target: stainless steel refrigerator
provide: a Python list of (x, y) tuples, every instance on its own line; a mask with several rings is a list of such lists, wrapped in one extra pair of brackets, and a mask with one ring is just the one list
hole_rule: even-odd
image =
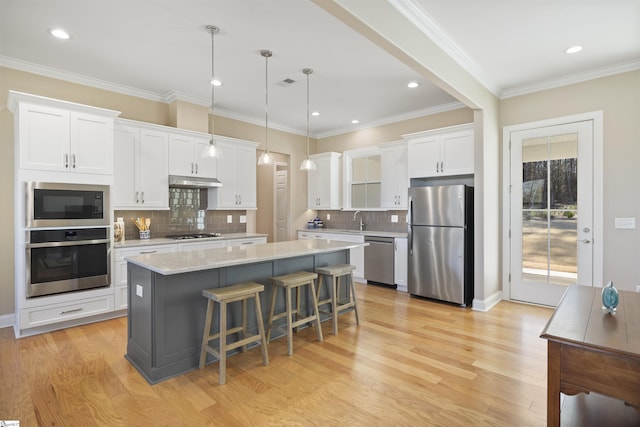
[(473, 188), (465, 185), (414, 187), (408, 189), (408, 289), (410, 294), (467, 306), (471, 304), (473, 297)]

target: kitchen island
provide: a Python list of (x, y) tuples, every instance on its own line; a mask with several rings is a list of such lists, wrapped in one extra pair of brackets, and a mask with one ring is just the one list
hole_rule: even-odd
[[(361, 243), (319, 240), (299, 240), (292, 241), (171, 253), (146, 254), (127, 258), (128, 296), (128, 340), (126, 357), (148, 382), (153, 384), (189, 371), (198, 367), (207, 300), (202, 296), (202, 289), (222, 287), (248, 281), (255, 281), (265, 285), (265, 290), (260, 296), (266, 323), (271, 295), (270, 277), (306, 270), (311, 271), (318, 267), (349, 262), (350, 249), (366, 245)], [(241, 322), (240, 310), (232, 310), (227, 321), (230, 328)], [(307, 311), (306, 303), (309, 296), (303, 293), (301, 311)], [(284, 309), (284, 298), (277, 298), (276, 310)], [(253, 310), (248, 309), (249, 324), (254, 326)], [(219, 327), (215, 320), (213, 328)], [(209, 355), (208, 362), (214, 359)]]

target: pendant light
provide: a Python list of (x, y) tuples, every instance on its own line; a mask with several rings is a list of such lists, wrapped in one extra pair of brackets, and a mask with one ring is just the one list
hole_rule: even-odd
[(316, 170), (316, 166), (314, 161), (309, 158), (309, 153), (310, 125), (309, 127), (310, 119), (310, 115), (309, 92), (309, 75), (313, 73), (313, 69), (309, 68), (304, 68), (302, 72), (306, 75), (307, 81), (307, 108), (306, 112), (307, 126), (307, 154), (305, 159), (302, 162), (299, 170), (308, 171)]
[(260, 53), (265, 59), (265, 150), (260, 156), (257, 163), (259, 165), (270, 165), (274, 164), (274, 160), (268, 148), (268, 58), (272, 56), (272, 52), (269, 50), (261, 50)]
[(210, 83), (211, 89), (211, 112), (209, 122), (209, 129), (211, 136), (209, 144), (203, 151), (201, 156), (205, 157), (222, 159), (222, 152), (216, 145), (214, 140), (215, 136), (214, 129), (214, 99), (215, 89), (214, 80), (215, 76), (214, 71), (214, 54), (215, 48), (214, 39), (215, 34), (219, 32), (219, 28), (212, 25), (207, 25), (206, 28), (211, 35), (211, 79)]

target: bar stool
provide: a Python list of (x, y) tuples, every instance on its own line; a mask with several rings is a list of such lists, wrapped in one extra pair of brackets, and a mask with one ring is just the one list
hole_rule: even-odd
[[(315, 270), (320, 276), (318, 283), (316, 298), (317, 298), (317, 305), (320, 306), (327, 304), (331, 304), (331, 312), (322, 311), (325, 313), (329, 313), (333, 321), (333, 334), (338, 335), (338, 315), (343, 311), (349, 308), (353, 307), (355, 312), (356, 322), (359, 326), (359, 321), (354, 282), (353, 273), (355, 266), (347, 264), (339, 264), (317, 268)], [(349, 301), (345, 303), (340, 303), (339, 298), (341, 278), (350, 281)], [(320, 292), (323, 282), (328, 292), (328, 298), (320, 300)]]
[[(269, 361), (267, 349), (267, 342), (264, 328), (259, 294), (264, 290), (264, 285), (253, 282), (247, 282), (225, 287), (202, 290), (202, 295), (208, 300), (199, 365), (200, 369), (204, 368), (206, 360), (206, 353), (210, 353), (219, 360), (219, 384), (223, 385), (226, 381), (226, 355), (228, 351), (241, 347), (241, 351), (245, 350), (247, 344), (260, 341), (261, 345), (263, 362), (265, 366), (269, 365)], [(227, 304), (238, 301), (242, 301), (242, 325), (227, 329)], [(259, 334), (245, 337), (247, 330), (247, 300), (255, 298), (255, 313)], [(219, 315), (219, 331), (211, 335), (214, 306), (216, 302), (220, 304)], [(231, 344), (227, 344), (227, 336), (241, 331), (241, 339)], [(217, 349), (209, 345), (209, 341), (219, 339), (219, 348)]]
[[(293, 355), (293, 345), (292, 341), (294, 328), (315, 320), (318, 341), (323, 341), (319, 312), (315, 296), (315, 281), (319, 275), (313, 272), (302, 271), (294, 273), (270, 278), (273, 284), (272, 296), (267, 333), (267, 341), (270, 341), (271, 332), (274, 321), (283, 317), (287, 318), (286, 332), (288, 343), (288, 356)], [(300, 318), (301, 314), (300, 305), (300, 293), (303, 286), (310, 286), (310, 298), (313, 309), (313, 313), (304, 318)], [(284, 312), (275, 315), (275, 307), (278, 289), (282, 288), (285, 292), (286, 307)], [(295, 310), (292, 306), (292, 301), (291, 290), (296, 289), (296, 305)], [(293, 321), (293, 315), (297, 317)]]

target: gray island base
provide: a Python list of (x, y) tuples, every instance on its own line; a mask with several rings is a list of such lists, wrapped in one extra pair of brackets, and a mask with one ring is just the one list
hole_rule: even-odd
[[(269, 278), (302, 270), (313, 271), (318, 267), (349, 262), (349, 250), (367, 244), (321, 240), (301, 240), (293, 241), (162, 254), (141, 255), (128, 258), (128, 338), (126, 358), (151, 385), (197, 368), (199, 359), (207, 301), (202, 295), (202, 289), (222, 287), (248, 281), (264, 283), (265, 289), (260, 298), (263, 309), (263, 322), (267, 325), (272, 288)], [(229, 311), (228, 326), (232, 327), (241, 324), (240, 305), (232, 305)], [(308, 301), (311, 296), (304, 292), (301, 295), (301, 311), (309, 311)], [(249, 301), (248, 314), (249, 325), (256, 329), (254, 309)], [(285, 306), (284, 296), (279, 293), (275, 311), (282, 311)], [(220, 328), (216, 318), (212, 328)], [(214, 361), (213, 356), (209, 355), (207, 363)], [(344, 297), (349, 288), (343, 285)]]

